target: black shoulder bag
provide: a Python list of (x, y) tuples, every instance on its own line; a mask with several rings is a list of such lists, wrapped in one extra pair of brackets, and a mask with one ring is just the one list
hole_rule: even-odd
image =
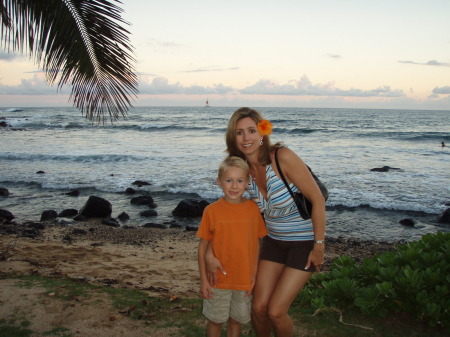
[[(277, 154), (279, 147), (275, 151), (275, 159), (277, 168), (281, 178), (295, 202), (299, 212), (302, 218), (306, 220), (311, 218), (312, 205), (310, 201), (302, 194), (300, 190), (294, 193), (288, 184), (281, 169), (278, 159)], [(307, 166), (309, 170), (321, 191), (326, 201), (329, 195), (327, 188), (325, 186), (313, 172), (309, 166)]]

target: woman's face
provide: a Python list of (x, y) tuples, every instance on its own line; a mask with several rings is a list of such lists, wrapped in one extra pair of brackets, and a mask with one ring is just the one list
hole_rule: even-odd
[(246, 156), (253, 154), (259, 150), (261, 137), (257, 129), (257, 125), (255, 121), (249, 117), (237, 120), (235, 133), (236, 135), (236, 144), (239, 150)]

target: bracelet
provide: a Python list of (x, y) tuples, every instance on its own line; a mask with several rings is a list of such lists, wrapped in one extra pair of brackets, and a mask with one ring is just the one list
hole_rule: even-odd
[(315, 240), (314, 243), (317, 244), (323, 244), (326, 242), (323, 240)]

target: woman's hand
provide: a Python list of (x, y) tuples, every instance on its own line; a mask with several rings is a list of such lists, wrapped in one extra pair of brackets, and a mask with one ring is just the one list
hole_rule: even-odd
[(218, 269), (226, 276), (226, 272), (223, 267), (220, 261), (215, 257), (210, 244), (208, 247), (205, 256), (206, 271), (208, 280), (211, 286), (216, 286), (217, 280), (217, 269)]
[(308, 258), (307, 265), (305, 266), (305, 270), (309, 269), (312, 264), (315, 268), (316, 272), (320, 272), (324, 262), (324, 254), (325, 248), (324, 244), (314, 244), (314, 248), (311, 251)]

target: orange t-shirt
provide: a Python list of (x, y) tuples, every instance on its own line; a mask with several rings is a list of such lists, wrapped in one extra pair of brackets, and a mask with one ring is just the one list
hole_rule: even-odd
[(255, 202), (247, 199), (241, 204), (232, 204), (221, 198), (205, 208), (197, 234), (197, 236), (208, 241), (212, 240), (212, 246), (214, 254), (219, 260), (227, 273), (225, 276), (219, 270), (217, 273), (217, 288), (225, 289), (244, 290), (250, 290), (252, 277), (254, 272), (257, 251), (258, 239), (268, 234), (267, 233), (263, 218)]

